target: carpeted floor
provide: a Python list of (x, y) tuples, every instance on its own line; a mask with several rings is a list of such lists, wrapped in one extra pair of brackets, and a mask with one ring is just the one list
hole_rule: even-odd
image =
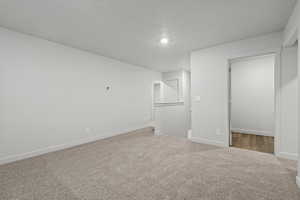
[(141, 131), (118, 136), (81, 146), (6, 165), (0, 166), (0, 200), (110, 200), (226, 200), (300, 200), (300, 194), (295, 183), (296, 163), (292, 161), (278, 159), (272, 155), (263, 153), (233, 148), (219, 148), (207, 145), (193, 143), (184, 139), (167, 136), (154, 136), (151, 131), (149, 129)]

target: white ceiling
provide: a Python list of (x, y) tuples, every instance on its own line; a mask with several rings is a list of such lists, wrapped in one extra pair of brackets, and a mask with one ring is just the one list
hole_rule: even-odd
[[(213, 45), (281, 30), (283, 29), (294, 6), (296, 0), (0, 0), (0, 25), (7, 28), (41, 37), (53, 41), (78, 48), (83, 49), (126, 62), (162, 71), (167, 71), (184, 68), (189, 69), (189, 51)], [(158, 42), (163, 35), (170, 37), (171, 43), (168, 47), (161, 47)]]

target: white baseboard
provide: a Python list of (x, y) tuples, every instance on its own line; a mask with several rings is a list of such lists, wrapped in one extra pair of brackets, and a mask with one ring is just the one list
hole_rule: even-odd
[(212, 140), (202, 138), (198, 138), (190, 136), (192, 137), (188, 138), (190, 140), (193, 142), (198, 143), (213, 145), (215, 146), (226, 147), (226, 146), (223, 142)]
[(158, 136), (162, 135), (161, 131), (159, 129), (155, 128), (154, 135)]
[(265, 131), (251, 130), (236, 128), (231, 128), (231, 131), (234, 132), (249, 134), (257, 135), (266, 136), (274, 136), (272, 132), (270, 131)]
[(187, 135), (188, 140), (189, 139), (192, 138), (192, 129), (189, 129)]
[(296, 176), (296, 182), (298, 187), (300, 188), (300, 176)]
[(124, 129), (121, 131), (114, 132), (112, 133), (101, 135), (93, 137), (83, 138), (69, 143), (51, 146), (33, 151), (15, 155), (10, 156), (2, 158), (0, 158), (0, 165), (11, 163), (17, 161), (26, 159), (34, 157), (53, 152), (61, 150), (66, 149), (84, 144), (85, 144), (114, 136), (123, 134), (141, 129), (148, 128), (150, 124), (146, 124), (148, 125), (134, 127), (130, 128)]
[(276, 153), (277, 158), (278, 157), (287, 159), (292, 160), (298, 160), (298, 154), (294, 153), (283, 152), (280, 152)]

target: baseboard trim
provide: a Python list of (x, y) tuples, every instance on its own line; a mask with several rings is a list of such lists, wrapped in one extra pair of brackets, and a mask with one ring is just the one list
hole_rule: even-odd
[(152, 127), (147, 124), (147, 125), (130, 128), (124, 129), (124, 130), (111, 133), (102, 135), (101, 136), (91, 137), (85, 138), (71, 142), (70, 143), (57, 145), (51, 146), (33, 151), (20, 154), (16, 155), (8, 156), (9, 157), (0, 158), (0, 165), (6, 164), (26, 159), (38, 156), (45, 154), (62, 150), (70, 148), (89, 143), (119, 135), (125, 134), (129, 132), (138, 131), (147, 128)]
[(154, 135), (158, 136), (162, 135), (161, 131), (156, 128), (155, 127)]
[(187, 138), (191, 141), (197, 143), (212, 145), (216, 146), (225, 147), (227, 146), (222, 142), (213, 140), (212, 140), (201, 138), (193, 137), (189, 137), (191, 138)]
[(189, 129), (187, 135), (188, 140), (189, 139), (192, 138), (192, 129)]
[(232, 128), (231, 131), (234, 132), (249, 134), (257, 135), (266, 136), (275, 136), (271, 133), (273, 132), (268, 131), (264, 131), (252, 130), (244, 129), (236, 128)]
[(283, 152), (280, 152), (276, 153), (277, 158), (278, 157), (287, 159), (292, 160), (296, 160), (297, 162), (298, 158), (298, 154), (294, 153)]
[(296, 182), (298, 187), (300, 188), (300, 176), (296, 176)]

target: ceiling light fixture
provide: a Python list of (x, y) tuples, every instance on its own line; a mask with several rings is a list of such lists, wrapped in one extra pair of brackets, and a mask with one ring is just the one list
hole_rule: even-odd
[(169, 39), (165, 37), (163, 38), (161, 38), (160, 43), (162, 45), (167, 45), (169, 43)]

